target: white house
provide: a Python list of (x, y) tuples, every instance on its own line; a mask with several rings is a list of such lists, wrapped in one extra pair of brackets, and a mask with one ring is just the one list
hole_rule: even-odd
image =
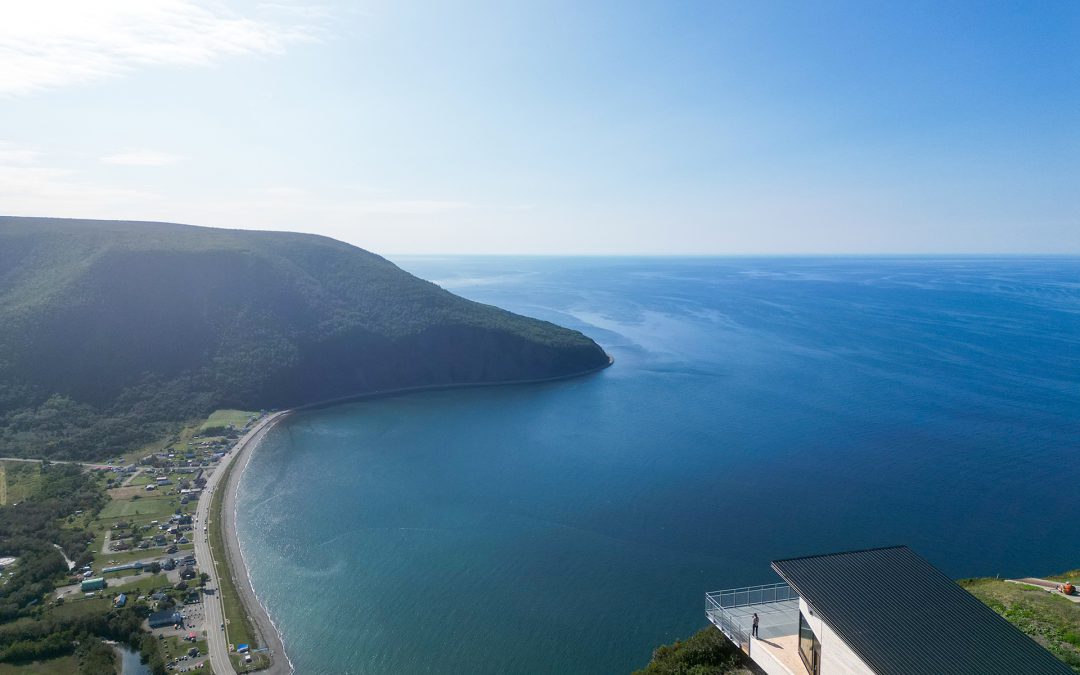
[[(907, 547), (900, 546), (773, 561), (771, 567), (785, 582), (706, 594), (708, 619), (739, 647), (768, 675), (1039, 675), (1075, 675), (1071, 669)], [(757, 636), (753, 635), (753, 615), (758, 617)]]

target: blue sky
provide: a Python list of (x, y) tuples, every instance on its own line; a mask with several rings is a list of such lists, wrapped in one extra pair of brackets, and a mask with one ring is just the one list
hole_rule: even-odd
[(437, 3), (202, 2), (194, 0), (43, 0), (0, 8), (0, 214), (167, 220), (212, 226), (320, 232), (383, 253), (701, 254), (808, 253), (1080, 253), (1080, 2), (977, 2)]

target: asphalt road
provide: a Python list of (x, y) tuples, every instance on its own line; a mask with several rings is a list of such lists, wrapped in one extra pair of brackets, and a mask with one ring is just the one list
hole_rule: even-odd
[(47, 461), (52, 464), (73, 464), (91, 468), (105, 467), (111, 465), (102, 463), (93, 463), (73, 461), (42, 458), (1, 457), (0, 461), (9, 462), (22, 462), (39, 463), (43, 461)]
[[(224, 573), (228, 566), (224, 560), (215, 560), (211, 554), (206, 526), (210, 521), (210, 508), (215, 492), (220, 489), (235, 490), (235, 481), (230, 481), (232, 487), (221, 483), (227, 468), (245, 454), (284, 412), (278, 412), (264, 417), (239, 441), (233, 450), (226, 454), (208, 480), (197, 506), (194, 545), (199, 568), (210, 575), (206, 587), (217, 589), (219, 585), (219, 573)], [(260, 672), (270, 675), (286, 675), (292, 672), (275, 629), (251, 592), (243, 569), (237, 569), (234, 581), (248, 615), (270, 649), (273, 660), (271, 667)], [(227, 631), (221, 628), (225, 620), (221, 594), (204, 596), (205, 627), (211, 664), (215, 674), (235, 674), (228, 652)], [(236, 551), (229, 554), (236, 562), (236, 567), (242, 567), (231, 519), (233, 501), (227, 493), (222, 505), (223, 511), (229, 515), (223, 523), (223, 538), (227, 547)]]

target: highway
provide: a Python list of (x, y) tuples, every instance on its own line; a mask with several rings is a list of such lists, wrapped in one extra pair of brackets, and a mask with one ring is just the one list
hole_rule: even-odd
[(46, 461), (52, 464), (69, 464), (80, 465), (87, 468), (102, 468), (110, 466), (118, 466), (114, 464), (82, 462), (77, 461), (42, 458), (8, 457), (0, 457), (0, 461), (5, 462), (25, 462), (38, 463)]
[[(197, 563), (200, 570), (209, 574), (208, 588), (219, 589), (219, 574), (226, 571), (226, 562), (211, 555), (207, 526), (211, 521), (210, 507), (216, 490), (229, 489), (222, 481), (228, 467), (256, 443), (258, 439), (284, 412), (278, 412), (264, 417), (241, 438), (232, 451), (226, 454), (208, 480), (197, 506), (194, 544)], [(204, 596), (205, 628), (207, 636), (209, 656), (214, 673), (223, 675), (235, 673), (228, 651), (227, 631), (220, 628), (225, 621), (221, 594), (217, 592), (212, 595)], [(261, 624), (254, 614), (263, 612), (255, 599), (245, 592), (238, 581), (237, 590), (243, 599), (256, 605), (245, 608), (253, 624)], [(260, 672), (265, 673), (291, 673), (287, 661), (278, 654), (274, 654), (274, 662), (271, 668)], [(227, 528), (221, 533), (226, 540), (235, 535)], [(228, 500), (223, 500), (223, 508), (229, 508)], [(225, 552), (220, 550), (219, 555), (224, 556)], [(278, 642), (274, 633), (274, 643)], [(237, 565), (243, 564), (237, 559)]]

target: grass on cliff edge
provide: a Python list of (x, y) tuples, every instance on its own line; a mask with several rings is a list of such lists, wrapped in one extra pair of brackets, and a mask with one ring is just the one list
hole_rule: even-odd
[(988, 578), (960, 580), (960, 585), (1063, 661), (1075, 671), (1080, 674), (1080, 603), (1074, 603), (1057, 594), (1029, 586)]
[(749, 659), (716, 628), (710, 625), (702, 629), (687, 640), (661, 646), (654, 650), (652, 660), (645, 669), (635, 671), (634, 675), (750, 675), (753, 671), (746, 667)]

